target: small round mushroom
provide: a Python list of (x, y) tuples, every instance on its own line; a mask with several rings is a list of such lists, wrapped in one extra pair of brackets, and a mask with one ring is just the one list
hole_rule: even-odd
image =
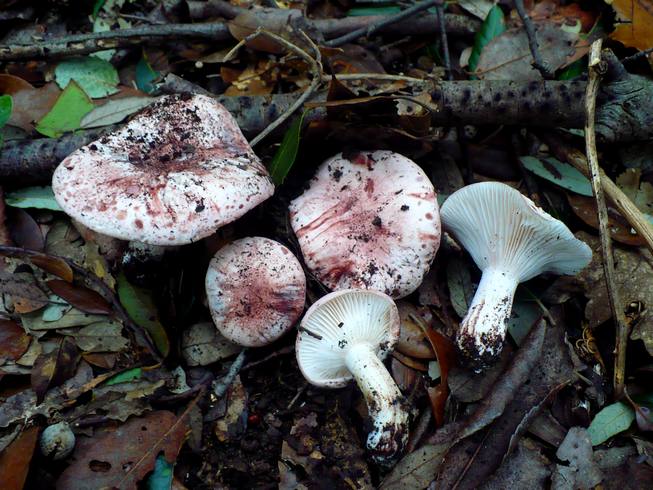
[(545, 272), (574, 275), (590, 263), (592, 255), (590, 247), (576, 238), (563, 223), (549, 215), (515, 189), (499, 182), (484, 182), (467, 186), (453, 193), (442, 206), (441, 214), (444, 226), (466, 249), (482, 272), (480, 283), (457, 335), (457, 345), (464, 356), (473, 367), (480, 369), (493, 362), (501, 352), (512, 307), (514, 294), (518, 284)]
[(274, 187), (266, 170), (244, 137), (231, 114), (215, 100), (207, 96), (184, 94), (163, 97), (142, 111), (121, 129), (77, 150), (64, 159), (54, 172), (52, 185), (56, 200), (67, 214), (93, 231), (112, 237), (154, 245), (172, 246), (188, 244), (210, 235), (220, 227), (238, 218), (273, 194)]
[(341, 388), (354, 378), (363, 394), (374, 426), (367, 439), (367, 447), (376, 461), (382, 464), (390, 463), (402, 450), (408, 439), (408, 414), (403, 404), (404, 398), (382, 361), (393, 348), (399, 336), (400, 322), (397, 307), (389, 296), (373, 290), (351, 290), (335, 291), (321, 298), (310, 307), (301, 322), (296, 342), (296, 355), (301, 372), (311, 384), (322, 387)]
[(205, 281), (207, 298), (214, 323), (223, 336), (237, 344), (249, 347), (263, 346), (274, 341), (290, 329), (299, 318), (304, 308), (306, 288), (306, 281), (301, 265), (289, 249), (279, 243), (269, 239), (260, 237), (250, 237), (237, 240), (219, 250), (210, 262)]
[(356, 288), (379, 290), (395, 298), (404, 297), (414, 291), (422, 281), (438, 249), (440, 240), (440, 220), (435, 190), (423, 170), (415, 163), (402, 155), (388, 151), (374, 151), (347, 155), (339, 154), (325, 161), (319, 168), (308, 189), (290, 204), (291, 225), (297, 237), (307, 266), (323, 284), (333, 290)]
[(45, 456), (56, 460), (60, 460), (65, 458), (72, 453), (75, 445), (75, 436), (67, 422), (64, 421), (48, 426), (41, 435), (40, 440), (40, 447), (41, 451)]

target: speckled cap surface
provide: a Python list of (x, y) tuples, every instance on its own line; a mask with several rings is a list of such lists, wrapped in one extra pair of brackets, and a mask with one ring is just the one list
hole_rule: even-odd
[(182, 245), (198, 240), (211, 234), (220, 227), (235, 220), (273, 194), (274, 187), (266, 170), (242, 134), (234, 118), (221, 104), (207, 96), (183, 94), (163, 97), (145, 109), (119, 130), (73, 152), (55, 169), (52, 185), (56, 200), (68, 215), (98, 233), (126, 240), (134, 240), (156, 245)]
[(439, 247), (441, 233), (439, 211), (434, 187), (422, 169), (410, 159), (391, 151), (374, 151), (347, 155), (339, 154), (324, 162), (319, 168), (308, 189), (290, 204), (291, 225), (297, 237), (307, 266), (323, 284), (333, 290), (356, 288), (378, 290), (396, 299), (408, 295), (420, 285)]
[(233, 242), (220, 249), (211, 261), (206, 276), (205, 284), (208, 303), (214, 323), (218, 329), (226, 338), (239, 345), (255, 347), (265, 345), (274, 341), (290, 329), (299, 318), (304, 308), (306, 289), (306, 280), (301, 265), (289, 249), (277, 242), (263, 237), (248, 237)]

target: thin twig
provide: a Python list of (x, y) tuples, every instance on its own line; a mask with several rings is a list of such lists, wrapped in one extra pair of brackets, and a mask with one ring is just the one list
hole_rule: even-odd
[(243, 349), (232, 363), (227, 373), (223, 377), (218, 380), (216, 379), (212, 384), (212, 394), (216, 396), (218, 399), (222, 398), (235, 379), (242, 367), (244, 363), (247, 351), (247, 349)]
[(315, 53), (315, 57), (313, 57), (304, 50), (282, 37), (270, 32), (261, 30), (258, 30), (243, 41), (248, 42), (257, 37), (262, 36), (266, 36), (278, 43), (289, 51), (297, 55), (309, 64), (310, 70), (313, 76), (312, 80), (309, 86), (295, 102), (279, 117), (254, 138), (250, 141), (250, 145), (254, 146), (281, 125), (310, 98), (317, 89), (322, 80), (322, 75), (321, 54), (319, 49), (305, 33), (301, 32), (305, 40), (313, 49)]
[(529, 46), (533, 60), (532, 66), (539, 71), (544, 79), (552, 79), (553, 77), (550, 68), (541, 56), (536, 36), (536, 32), (532, 21), (525, 9), (523, 0), (514, 0), (515, 6), (524, 26), (528, 38)]
[(394, 81), (405, 81), (411, 83), (426, 83), (428, 80), (401, 75), (390, 74), (374, 73), (353, 73), (349, 74), (334, 74), (336, 79), (345, 81), (350, 80), (366, 80), (371, 79), (371, 80)]
[(633, 55), (627, 57), (621, 60), (622, 65), (623, 64), (637, 60), (643, 57), (646, 57), (652, 53), (653, 53), (653, 47), (642, 51), (641, 51)]
[(67, 258), (59, 256), (22, 248), (0, 245), (0, 255), (20, 258), (22, 260), (36, 257), (47, 260), (60, 260), (64, 262), (75, 272), (79, 274), (86, 280), (97, 288), (102, 291), (103, 295), (109, 302), (123, 323), (137, 338), (147, 349), (155, 361), (160, 362), (162, 359), (150, 337), (148, 332), (139, 326), (133, 321), (120, 302), (116, 294), (107, 283), (94, 273), (80, 266), (73, 261)]
[(294, 352), (295, 346), (291, 345), (282, 348), (274, 352), (263, 358), (249, 363), (242, 368), (241, 371), (242, 372), (246, 371), (254, 367), (269, 361), (277, 357), (288, 354)]
[(355, 30), (349, 33), (326, 42), (325, 45), (329, 47), (338, 47), (342, 45), (353, 41), (361, 37), (368, 37), (383, 28), (389, 25), (394, 24), (413, 16), (433, 6), (443, 0), (426, 0), (406, 9), (397, 14), (388, 16), (377, 22)]
[(449, 81), (453, 80), (453, 74), (451, 68), (451, 61), (446, 28), (444, 14), (444, 0), (439, 0), (436, 4), (436, 10), (440, 32), (441, 50), (442, 48), (445, 73), (446, 77)]
[(614, 260), (609, 226), (608, 213), (601, 181), (600, 170), (596, 146), (595, 127), (595, 121), (596, 98), (601, 78), (606, 69), (605, 64), (601, 62), (601, 51), (602, 39), (598, 39), (591, 45), (588, 69), (589, 77), (585, 99), (586, 114), (585, 135), (586, 149), (591, 186), (597, 203), (599, 227), (604, 273), (607, 287), (610, 306), (617, 327), (615, 364), (613, 381), (616, 398), (620, 398), (624, 395), (626, 350), (629, 330), (619, 292), (616, 282)]

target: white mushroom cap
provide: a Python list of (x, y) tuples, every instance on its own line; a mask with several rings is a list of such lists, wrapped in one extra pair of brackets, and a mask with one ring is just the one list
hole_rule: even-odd
[(55, 169), (52, 185), (56, 200), (66, 213), (95, 232), (126, 240), (133, 240), (156, 245), (180, 245), (190, 243), (212, 234), (216, 229), (238, 218), (273, 194), (274, 188), (266, 170), (245, 139), (231, 114), (214, 99), (201, 95), (177, 95), (163, 97), (140, 113), (121, 129), (73, 152)]
[(458, 348), (474, 367), (484, 367), (496, 359), (501, 351), (512, 306), (513, 297), (518, 284), (545, 272), (561, 274), (575, 274), (589, 264), (592, 254), (591, 249), (583, 242), (577, 239), (563, 223), (549, 215), (515, 189), (499, 182), (485, 182), (467, 186), (452, 194), (442, 206), (441, 215), (445, 227), (468, 251), (477, 265), (483, 272), (481, 281), (467, 313), (461, 323), (457, 338)]
[(368, 435), (367, 446), (378, 463), (386, 463), (395, 458), (405, 445), (408, 437), (408, 415), (403, 405), (403, 396), (381, 360), (391, 351), (399, 336), (400, 325), (397, 307), (389, 296), (373, 290), (342, 290), (326, 295), (311, 306), (302, 320), (296, 343), (296, 355), (301, 372), (308, 381), (317, 386), (334, 388), (341, 387), (354, 377), (365, 398), (374, 427)]
[(278, 242), (263, 237), (250, 237), (235, 241), (219, 250), (211, 260), (206, 276), (206, 293), (213, 321), (222, 335), (233, 342), (245, 346), (263, 346), (276, 340), (291, 328), (299, 318), (304, 308), (306, 288), (306, 280), (301, 266), (290, 250)]
[(319, 280), (332, 290), (352, 288), (375, 289), (396, 298), (404, 297), (414, 291), (421, 283), (437, 251), (440, 241), (440, 220), (435, 190), (423, 170), (416, 164), (402, 155), (388, 151), (359, 152), (350, 156), (339, 154), (324, 162), (319, 168), (308, 189), (290, 204), (291, 225), (297, 237), (307, 266)]

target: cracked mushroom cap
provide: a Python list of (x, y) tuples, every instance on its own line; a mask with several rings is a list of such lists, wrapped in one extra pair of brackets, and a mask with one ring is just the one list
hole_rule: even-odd
[(300, 325), (296, 343), (296, 351), (299, 368), (304, 376), (311, 384), (322, 387), (337, 388), (345, 386), (353, 378), (346, 364), (348, 349), (360, 343), (369, 343), (375, 351), (378, 358), (382, 360), (391, 352), (399, 337), (400, 325), (398, 310), (393, 300), (385, 294), (372, 290), (349, 289), (330, 293), (315, 302), (307, 311)]
[(73, 152), (55, 169), (52, 185), (56, 200), (68, 215), (94, 231), (108, 236), (156, 245), (183, 245), (206, 237), (222, 226), (235, 220), (272, 195), (275, 190), (267, 172), (242, 134), (234, 118), (221, 104), (206, 95), (185, 95), (164, 96), (133, 118), (125, 127)]
[(404, 297), (418, 288), (427, 272), (439, 246), (441, 233), (439, 211), (434, 188), (423, 170), (411, 160), (399, 154), (388, 151), (374, 151), (347, 155), (339, 154), (324, 162), (319, 168), (308, 189), (290, 204), (291, 225), (298, 239), (306, 264), (319, 280), (332, 290), (358, 288), (378, 290), (396, 298)]
[(565, 224), (546, 213), (520, 192), (505, 184), (497, 182), (484, 182), (466, 186), (453, 193), (442, 206), (441, 215), (445, 228), (450, 231), (470, 254), (478, 267), (482, 270), (493, 267), (512, 272), (519, 282), (524, 282), (544, 272), (570, 275), (575, 274), (589, 264), (593, 255), (588, 245), (575, 237)]
[(214, 323), (223, 336), (237, 344), (250, 347), (263, 346), (276, 340), (291, 328), (299, 318), (304, 308), (306, 287), (305, 277), (301, 265), (289, 249), (279, 243), (269, 239), (260, 237), (250, 237), (235, 241), (219, 250), (211, 260), (206, 276), (205, 286), (209, 306)]

